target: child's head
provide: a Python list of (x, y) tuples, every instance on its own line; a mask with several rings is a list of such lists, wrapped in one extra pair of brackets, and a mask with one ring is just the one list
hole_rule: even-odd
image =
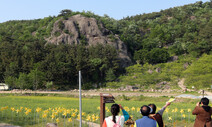
[(111, 107), (111, 111), (112, 115), (118, 115), (119, 111), (120, 113), (120, 108), (118, 104), (113, 104)]

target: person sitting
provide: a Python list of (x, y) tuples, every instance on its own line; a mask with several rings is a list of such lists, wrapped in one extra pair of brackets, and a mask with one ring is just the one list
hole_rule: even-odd
[(194, 122), (194, 127), (212, 127), (211, 114), (212, 116), (212, 109), (209, 105), (208, 107), (209, 101), (209, 99), (205, 97), (201, 99), (201, 101), (196, 104), (196, 106), (192, 112), (193, 115), (196, 115), (195, 124)]
[(162, 117), (163, 113), (167, 106), (168, 106), (172, 103), (168, 102), (165, 102), (167, 103), (162, 107), (164, 108), (161, 108), (156, 114), (155, 111), (156, 113), (156, 108), (157, 108), (155, 104), (149, 104), (148, 106), (152, 108), (152, 112), (151, 110), (149, 117), (154, 120), (156, 120), (159, 127), (164, 127), (164, 125)]
[[(102, 127), (108, 127), (119, 126), (124, 127), (124, 122), (128, 120), (129, 119), (129, 115), (123, 108), (120, 104), (118, 105), (119, 104), (114, 104), (111, 106), (111, 110), (112, 116), (110, 116), (106, 118), (105, 119), (103, 123)], [(120, 111), (120, 109), (122, 110), (123, 114), (123, 116), (120, 116), (118, 115)]]
[(141, 119), (136, 120), (134, 127), (157, 127), (157, 122), (154, 120), (150, 118), (149, 119), (149, 115), (151, 108), (149, 106), (145, 105), (143, 105), (140, 110), (140, 111), (143, 116)]

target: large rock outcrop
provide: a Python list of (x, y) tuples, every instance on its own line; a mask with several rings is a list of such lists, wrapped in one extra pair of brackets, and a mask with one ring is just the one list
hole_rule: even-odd
[(47, 39), (48, 43), (58, 44), (63, 43), (74, 45), (82, 43), (87, 43), (88, 46), (97, 44), (98, 43), (105, 45), (108, 44), (116, 48), (118, 52), (120, 60), (121, 60), (121, 65), (124, 67), (129, 66), (131, 62), (131, 60), (128, 54), (126, 45), (121, 41), (117, 35), (113, 35), (113, 33), (105, 28), (103, 26), (101, 23), (97, 23), (97, 21), (95, 18), (91, 18), (85, 17), (81, 15), (74, 15), (66, 20), (62, 19), (59, 20), (54, 23), (53, 29), (51, 33), (51, 36)]

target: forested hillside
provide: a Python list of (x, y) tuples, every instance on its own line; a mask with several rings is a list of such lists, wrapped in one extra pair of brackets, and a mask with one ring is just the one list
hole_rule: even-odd
[[(152, 87), (161, 82), (166, 82), (171, 85), (175, 86), (180, 79), (185, 78), (185, 84), (189, 87), (194, 86), (197, 88), (209, 88), (212, 83), (212, 69), (211, 65), (212, 61), (212, 2), (202, 2), (200, 1), (193, 4), (163, 10), (147, 14), (143, 14), (125, 18), (121, 20), (115, 20), (106, 15), (102, 17), (89, 12), (74, 12), (70, 10), (62, 10), (58, 16), (51, 17), (47, 17), (43, 19), (16, 21), (10, 21), (0, 24), (0, 82), (6, 82), (11, 88), (34, 89), (68, 89), (77, 87), (78, 71), (82, 70), (83, 86), (86, 89), (96, 87), (101, 87), (105, 86), (112, 87), (120, 87), (128, 85), (137, 86), (144, 88)], [(62, 42), (58, 45), (47, 43), (47, 39), (51, 36), (55, 22), (57, 22), (62, 31), (60, 33), (56, 32), (54, 35), (58, 37), (63, 33), (73, 35), (65, 29), (63, 23), (71, 17), (78, 14), (90, 18), (95, 18), (101, 32), (103, 28), (108, 29), (107, 35), (113, 43), (120, 39), (125, 44), (133, 62), (131, 67), (123, 68), (120, 64), (119, 55), (119, 51), (111, 45), (105, 44), (100, 44), (89, 46), (87, 44), (89, 38), (83, 33), (79, 33), (79, 44), (70, 45)], [(160, 69), (156, 73), (155, 69)], [(161, 85), (156, 88), (160, 89)]]

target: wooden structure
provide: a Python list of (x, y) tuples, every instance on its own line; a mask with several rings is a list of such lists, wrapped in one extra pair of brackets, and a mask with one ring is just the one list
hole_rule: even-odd
[(101, 93), (100, 94), (100, 127), (102, 127), (103, 121), (104, 123), (105, 115), (105, 103), (115, 103), (114, 99), (116, 99), (111, 95), (113, 94)]

